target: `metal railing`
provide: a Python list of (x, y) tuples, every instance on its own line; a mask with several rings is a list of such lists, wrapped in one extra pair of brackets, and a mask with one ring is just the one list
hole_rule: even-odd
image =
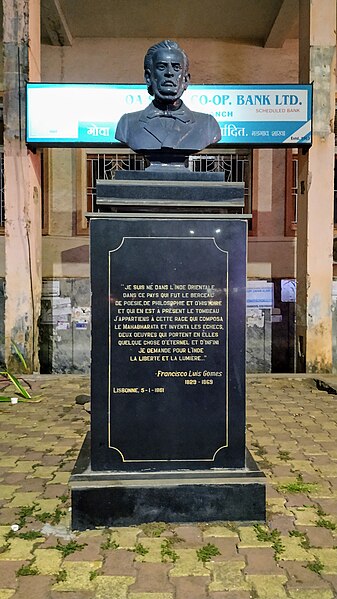
[[(193, 171), (202, 172), (223, 172), (225, 182), (244, 182), (245, 206), (245, 210), (251, 213), (251, 151), (244, 152), (246, 153), (232, 151), (224, 153), (200, 154), (189, 158), (189, 169)], [(87, 167), (87, 208), (88, 212), (96, 211), (96, 183), (97, 179), (103, 179), (107, 180), (112, 179), (116, 170), (144, 170), (145, 166), (145, 161), (143, 157), (137, 154), (115, 153), (87, 153), (86, 163)]]
[(108, 153), (88, 153), (86, 158), (87, 178), (87, 211), (89, 212), (96, 211), (96, 182), (98, 179), (109, 180), (113, 179), (114, 172), (118, 170), (144, 170), (145, 166), (145, 161), (143, 157), (136, 154)]
[(245, 211), (251, 213), (251, 151), (243, 153), (232, 151), (226, 153), (206, 154), (200, 154), (189, 158), (189, 168), (194, 171), (203, 172), (223, 172), (225, 182), (239, 182), (244, 184)]

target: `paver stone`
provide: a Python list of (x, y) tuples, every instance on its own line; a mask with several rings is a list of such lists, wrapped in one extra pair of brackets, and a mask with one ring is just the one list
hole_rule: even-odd
[(95, 580), (95, 599), (127, 599), (128, 595), (128, 590), (129, 586), (136, 580), (132, 577), (124, 576), (98, 576)]
[(287, 594), (285, 590), (284, 585), (287, 580), (287, 576), (281, 575), (276, 576), (274, 575), (248, 575), (247, 578), (247, 582), (257, 591), (259, 599), (287, 599)]
[(242, 559), (241, 561), (212, 562), (206, 563), (206, 568), (211, 572), (212, 580), (209, 586), (209, 591), (241, 590), (248, 590), (248, 586), (244, 578), (243, 569), (245, 567), (245, 563)]
[(202, 562), (198, 560), (197, 555), (195, 549), (182, 549), (178, 551), (180, 558), (174, 565), (170, 573), (170, 577), (189, 576), (209, 576), (209, 572), (204, 566)]
[(64, 562), (62, 567), (66, 572), (66, 579), (63, 581), (55, 583), (52, 588), (53, 590), (64, 591), (89, 590), (95, 590), (95, 579), (90, 581), (90, 573), (98, 569), (102, 563), (99, 562)]
[(136, 567), (137, 569), (136, 581), (130, 588), (130, 592), (134, 593), (147, 592), (161, 592), (172, 593), (174, 592), (174, 588), (168, 577), (173, 564), (155, 563), (138, 563)]
[(49, 595), (50, 587), (51, 589), (52, 578), (48, 576), (23, 576), (19, 577), (18, 588), (14, 596), (12, 596), (16, 599), (46, 599)]
[(209, 581), (206, 577), (195, 577), (178, 577), (174, 579), (175, 583), (176, 591), (175, 599), (207, 599), (207, 585)]

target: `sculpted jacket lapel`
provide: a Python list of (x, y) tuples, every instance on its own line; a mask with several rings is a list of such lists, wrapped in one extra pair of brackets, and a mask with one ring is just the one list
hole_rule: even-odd
[(173, 126), (171, 130), (166, 129), (164, 125), (163, 126), (164, 117), (160, 117), (160, 111), (151, 104), (149, 106), (144, 112), (139, 121), (146, 131), (152, 135), (165, 147), (176, 147), (187, 136), (193, 127), (194, 121), (193, 113), (183, 104), (180, 109), (176, 112), (176, 117)]
[(145, 115), (139, 120), (144, 129), (154, 137), (161, 143), (167, 134), (167, 129), (166, 131), (164, 127), (159, 116), (156, 118), (149, 118)]

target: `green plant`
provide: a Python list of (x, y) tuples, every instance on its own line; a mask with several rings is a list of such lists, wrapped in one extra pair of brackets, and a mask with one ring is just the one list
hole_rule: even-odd
[(34, 576), (39, 574), (39, 570), (31, 565), (22, 565), (16, 572), (16, 576), (27, 576), (29, 575)]
[(301, 532), (295, 529), (296, 530), (289, 531), (289, 537), (298, 537), (298, 538), (302, 537), (304, 533)]
[(294, 482), (289, 483), (280, 485), (276, 488), (280, 491), (294, 494), (299, 493), (309, 493), (314, 491), (317, 487), (317, 483), (306, 483), (303, 481), (303, 477), (300, 473)]
[(173, 544), (175, 543), (175, 539), (173, 538), (169, 538), (171, 539), (165, 539), (161, 545), (161, 561), (165, 563), (168, 561), (172, 561), (174, 564), (179, 558), (179, 556), (173, 548)]
[(41, 512), (40, 514), (36, 514), (36, 516), (35, 516), (37, 520), (43, 523), (49, 522), (51, 525), (55, 525), (59, 524), (62, 516), (66, 515), (66, 511), (62, 510), (61, 509), (57, 507), (54, 512)]
[(303, 549), (307, 550), (311, 548), (311, 545), (307, 536), (308, 535), (304, 535), (303, 539), (301, 540), (300, 545)]
[(308, 538), (306, 534), (297, 530), (293, 530), (289, 532), (289, 536), (292, 537), (296, 537), (300, 539), (300, 546), (305, 549), (310, 549), (311, 546)]
[(285, 552), (285, 547), (282, 543), (280, 536), (278, 536), (274, 541), (272, 544), (272, 548), (274, 549), (274, 556), (275, 560), (278, 560), (280, 555)]
[(204, 546), (200, 549), (196, 550), (198, 560), (203, 562), (204, 563), (210, 561), (212, 557), (219, 555), (220, 555), (220, 551), (219, 550), (214, 544), (208, 543), (208, 544)]
[(276, 536), (274, 535), (278, 536), (280, 535), (279, 530), (275, 529), (271, 531), (264, 527), (260, 524), (255, 524), (253, 528), (254, 528), (255, 533), (258, 540), (262, 542), (272, 542)]
[(23, 355), (19, 349), (17, 344), (12, 340), (11, 342), (14, 348), (15, 352), (25, 371), (26, 372), (28, 371), (28, 367), (25, 359)]
[(235, 533), (239, 536), (239, 529), (238, 525), (234, 522), (226, 522), (225, 526), (231, 531)]
[(9, 542), (5, 542), (4, 544), (0, 546), (0, 554), (4, 553), (10, 549), (10, 544)]
[(67, 502), (69, 497), (68, 496), (67, 494), (64, 494), (60, 496), (59, 497), (58, 499), (62, 502), (60, 503), (65, 503)]
[(167, 530), (167, 524), (163, 522), (150, 522), (152, 523), (147, 523), (143, 525), (142, 524), (142, 529), (145, 535), (149, 537), (160, 537), (161, 534), (166, 530)]
[(67, 577), (67, 571), (64, 569), (60, 569), (56, 576), (56, 582), (62, 582), (66, 581)]
[(4, 536), (5, 541), (7, 541), (17, 536), (17, 532), (16, 534), (12, 529), (8, 531)]
[(319, 574), (323, 571), (324, 567), (324, 564), (316, 557), (314, 561), (310, 562), (307, 563), (305, 567), (314, 572), (318, 574)]
[(278, 450), (278, 458), (283, 461), (288, 461), (290, 459), (290, 455), (289, 451)]
[(42, 536), (41, 532), (33, 530), (25, 532), (15, 532), (11, 529), (9, 532), (4, 535), (5, 540), (8, 540), (12, 538), (20, 538), (26, 540), (33, 540), (39, 538), (43, 537)]
[(71, 554), (77, 551), (81, 551), (87, 544), (86, 543), (82, 544), (77, 543), (77, 541), (73, 540), (70, 541), (66, 544), (62, 544), (58, 539), (57, 543), (58, 544), (52, 548), (54, 548), (61, 552), (63, 557), (66, 557)]
[(336, 524), (331, 521), (331, 520), (321, 517), (316, 521), (316, 525), (319, 527), (322, 527), (327, 529), (330, 530), (336, 530)]
[(110, 536), (109, 536), (106, 541), (104, 541), (101, 545), (101, 549), (103, 550), (107, 550), (111, 549), (115, 550), (119, 548), (119, 544)]
[[(4, 377), (1, 379), (13, 384), (17, 394), (21, 396), (21, 401), (24, 399), (31, 399), (31, 395), (27, 389), (23, 385), (18, 378), (6, 369), (0, 371), (0, 376)], [(28, 368), (25, 360), (16, 343), (12, 341), (13, 346), (16, 354), (25, 371), (27, 372)], [(11, 401), (11, 397), (5, 396), (0, 396), (0, 402), (7, 402)], [(26, 385), (29, 384), (25, 381)]]
[(136, 543), (134, 547), (134, 552), (138, 554), (139, 555), (144, 556), (150, 551), (145, 546), (140, 543)]
[(272, 547), (274, 550), (274, 556), (277, 561), (280, 555), (286, 550), (281, 540), (281, 534), (279, 530), (275, 529), (270, 531), (259, 524), (255, 524), (254, 527), (255, 533), (259, 541), (270, 542)]
[(89, 573), (89, 580), (91, 581), (95, 579), (100, 573), (99, 570), (94, 570)]
[(29, 531), (21, 533), (15, 534), (14, 532), (14, 536), (26, 540), (33, 540), (39, 538), (43, 537), (42, 536), (41, 532), (32, 530), (33, 531)]
[(26, 523), (26, 518), (31, 517), (35, 514), (35, 512), (39, 510), (38, 506), (35, 502), (31, 505), (21, 506), (17, 513), (18, 519), (18, 524), (21, 529)]
[(41, 512), (40, 514), (36, 514), (36, 519), (41, 522), (44, 523), (45, 523), (52, 518), (52, 513), (50, 512)]

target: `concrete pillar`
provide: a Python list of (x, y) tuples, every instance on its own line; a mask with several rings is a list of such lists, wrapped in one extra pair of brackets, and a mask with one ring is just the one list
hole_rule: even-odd
[(40, 311), (41, 289), (41, 188), (40, 157), (29, 152), (25, 143), (25, 82), (29, 80), (36, 81), (40, 80), (40, 0), (3, 0), (4, 89), (4, 114), (5, 196), (5, 294), (5, 360), (9, 369), (17, 368), (17, 360), (13, 354), (12, 341), (16, 343), (24, 355), (30, 370), (38, 370), (38, 331), (37, 324)]
[(336, 0), (300, 0), (300, 68), (299, 77), (301, 83), (314, 82), (313, 111), (313, 144), (308, 153), (299, 153), (299, 190), (297, 236), (297, 303), (296, 310), (297, 332), (297, 370), (301, 372), (332, 372), (332, 322), (331, 299), (332, 276), (334, 149), (335, 72), (336, 56)]

